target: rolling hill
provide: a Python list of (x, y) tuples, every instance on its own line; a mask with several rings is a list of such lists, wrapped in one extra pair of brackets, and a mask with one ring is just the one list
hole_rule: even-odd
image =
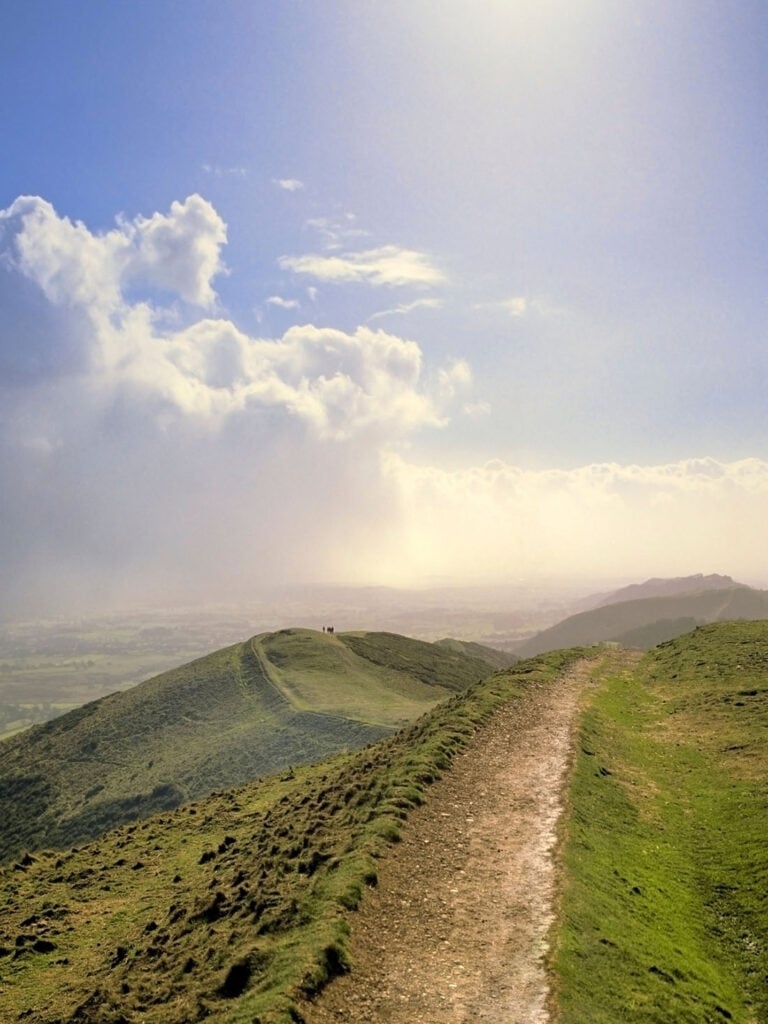
[[(758, 590), (739, 584), (718, 589), (703, 589), (663, 596), (611, 602), (569, 617), (536, 635), (518, 646), (517, 653), (525, 658), (551, 650), (579, 645), (589, 645), (602, 642), (616, 642), (626, 646), (636, 646), (646, 649), (689, 631), (697, 625), (712, 622), (742, 619), (757, 620), (768, 618), (768, 591)], [(689, 577), (695, 584), (697, 577)]]
[[(537, 686), (552, 682), (581, 652), (561, 652), (489, 677), (433, 707), (416, 722), (368, 748), (205, 797), (189, 805), (107, 832), (95, 842), (60, 852), (37, 851), (0, 870), (0, 1019), (51, 1024), (187, 1024), (205, 1019), (220, 1024), (287, 1024), (303, 1020), (295, 1004), (346, 966), (348, 926), (345, 917), (377, 878), (377, 861), (395, 839), (410, 810), (425, 801), (430, 785), (471, 740), (479, 724), (509, 700), (536, 700)], [(383, 637), (378, 646), (380, 659), (401, 662), (409, 653), (424, 672), (430, 645), (414, 647)], [(357, 638), (367, 644), (377, 643), (370, 634)]]
[(0, 860), (45, 846), (59, 848), (92, 838), (118, 825), (295, 765), (316, 762), (341, 750), (359, 748), (409, 723), (438, 702), (497, 669), (497, 651), (484, 658), (475, 648), (470, 655), (452, 646), (431, 644), (385, 633), (326, 634), (303, 628), (259, 635), (151, 679), (131, 689), (94, 701), (0, 744), (0, 813), (5, 826), (0, 834)]
[[(430, 799), (430, 784), (449, 770), (454, 756), (469, 745), (480, 759), (484, 734), (477, 727), (511, 701), (536, 702), (585, 651), (557, 651), (512, 667), (443, 701), (413, 724), (369, 747), (232, 790), (118, 829), (83, 847), (26, 855), (0, 872), (0, 1018), (46, 1024), (245, 1024), (295, 1024), (318, 990), (349, 967), (349, 934), (367, 887), (383, 883), (379, 864), (414, 808)], [(708, 624), (635, 660), (608, 649), (592, 662), (593, 681), (581, 715), (558, 855), (563, 881), (549, 958), (552, 1010), (563, 1023), (648, 1024), (768, 1021), (768, 911), (765, 903), (768, 746), (768, 622)], [(406, 894), (447, 927), (444, 908), (422, 890)], [(374, 1019), (351, 1004), (346, 1020)], [(425, 959), (414, 961), (414, 971), (436, 969)]]

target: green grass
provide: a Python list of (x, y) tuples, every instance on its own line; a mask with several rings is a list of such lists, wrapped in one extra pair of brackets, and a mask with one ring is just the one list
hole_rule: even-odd
[(356, 634), (348, 646), (343, 635), (295, 629), (262, 635), (214, 653), (120, 693), (103, 698), (3, 742), (0, 753), (0, 862), (22, 850), (84, 842), (123, 822), (136, 820), (215, 790), (232, 787), (293, 765), (318, 762), (339, 751), (357, 749), (412, 721), (444, 697), (490, 673), (491, 667), (480, 659), (436, 645), (387, 634)]
[[(500, 672), (443, 701), (409, 727), (358, 751), (206, 798), (108, 833), (91, 845), (23, 856), (0, 871), (0, 1019), (87, 1024), (194, 1024), (296, 1024), (299, 1004), (347, 966), (349, 914), (376, 879), (378, 860), (398, 837), (403, 822), (489, 715), (510, 700), (534, 700), (581, 651), (559, 651)], [(638, 664), (621, 651), (610, 650), (583, 715), (562, 842), (563, 888), (552, 957), (560, 1024), (756, 1024), (768, 1020), (768, 849), (768, 743), (768, 625), (763, 622), (705, 626), (650, 653)], [(238, 661), (232, 690), (245, 702), (260, 693), (257, 661)], [(394, 643), (378, 656), (388, 671), (408, 655)], [(210, 690), (199, 678), (201, 705)]]
[(0, 1019), (14, 1020), (25, 1014), (38, 1024), (75, 1019), (81, 1024), (162, 1024), (187, 1024), (204, 1019), (214, 1024), (286, 1024), (299, 1020), (297, 1004), (348, 965), (348, 915), (377, 878), (377, 861), (396, 838), (411, 809), (426, 800), (430, 784), (444, 773), (484, 719), (509, 700), (536, 700), (540, 685), (555, 684), (557, 676), (580, 652), (559, 652), (492, 677), (441, 703), (409, 727), (362, 750), (225, 793), (214, 794), (196, 803), (111, 832), (95, 843), (63, 853), (38, 853), (0, 871)]
[[(455, 658), (450, 650), (428, 643), (390, 634), (339, 634), (322, 636), (311, 630), (290, 629), (267, 635), (254, 641), (260, 648), (269, 678), (296, 709), (346, 717), (388, 729), (401, 727), (431, 707), (439, 696), (435, 689), (437, 678), (444, 696), (490, 674), (488, 664), (461, 653)], [(440, 666), (436, 673), (436, 652), (440, 653)]]
[(599, 688), (583, 718), (564, 840), (564, 889), (553, 966), (557, 977), (561, 1024), (696, 1024), (729, 1020), (751, 1024), (768, 1020), (768, 842), (768, 624), (759, 622), (707, 625), (648, 654), (636, 670), (617, 675)]

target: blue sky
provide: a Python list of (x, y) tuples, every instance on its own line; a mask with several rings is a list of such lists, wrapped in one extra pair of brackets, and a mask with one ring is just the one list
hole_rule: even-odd
[(567, 0), (387, 0), (121, 1), (5, 0), (0, 6), (0, 101), (5, 142), (0, 168), (0, 499), (6, 615), (135, 601), (244, 598), (252, 587), (307, 580), (414, 585), (558, 576), (616, 578), (718, 571), (768, 583), (762, 543), (768, 503), (766, 220), (768, 11), (761, 2)]

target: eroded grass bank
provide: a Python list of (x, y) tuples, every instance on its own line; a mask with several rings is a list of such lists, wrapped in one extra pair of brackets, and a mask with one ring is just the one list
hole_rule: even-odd
[(728, 1020), (754, 1024), (768, 1019), (768, 623), (743, 622), (706, 626), (650, 652), (636, 669), (614, 676), (593, 693), (582, 723), (563, 846), (564, 880), (559, 930), (553, 959), (560, 1024), (696, 1024)]

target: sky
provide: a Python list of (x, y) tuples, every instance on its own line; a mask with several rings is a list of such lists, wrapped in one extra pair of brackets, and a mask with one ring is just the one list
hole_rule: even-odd
[(768, 585), (765, 525), (768, 520), (768, 118), (768, 6), (758, 0), (386, 0), (76, 0), (0, 0), (0, 608), (8, 618), (158, 602), (240, 601), (271, 587), (313, 582), (416, 587), (559, 578), (622, 580), (713, 571)]

